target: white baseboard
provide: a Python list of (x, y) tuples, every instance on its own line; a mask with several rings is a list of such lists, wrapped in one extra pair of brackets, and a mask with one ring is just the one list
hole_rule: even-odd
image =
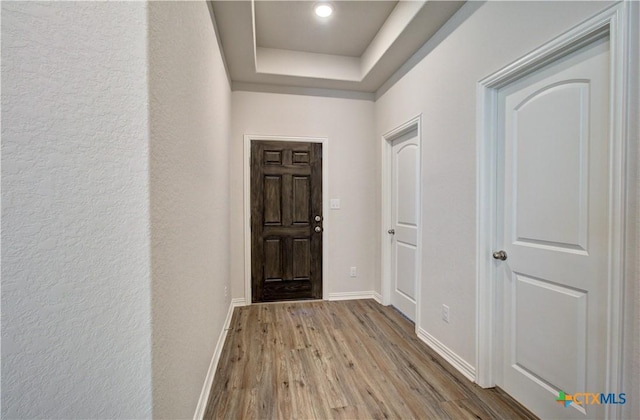
[(373, 293), (373, 299), (376, 300), (377, 303), (382, 304), (382, 298), (381, 294), (375, 291)]
[(233, 308), (237, 307), (246, 306), (245, 298), (235, 298), (231, 300), (231, 304), (233, 307)]
[(327, 296), (326, 300), (334, 301), (345, 300), (371, 299), (381, 302), (381, 295), (374, 291), (359, 291), (357, 292), (351, 292), (329, 293)]
[(475, 368), (462, 358), (430, 334), (421, 328), (417, 328), (417, 336), (426, 344), (442, 357), (468, 379), (473, 382), (475, 382), (476, 376), (476, 372)]
[(223, 347), (227, 336), (227, 332), (230, 327), (230, 323), (232, 318), (233, 312), (236, 307), (245, 306), (245, 298), (237, 298), (231, 300), (223, 327), (222, 331), (220, 333), (210, 364), (194, 415), (194, 420), (202, 420), (204, 416), (211, 390), (215, 374), (220, 358)]

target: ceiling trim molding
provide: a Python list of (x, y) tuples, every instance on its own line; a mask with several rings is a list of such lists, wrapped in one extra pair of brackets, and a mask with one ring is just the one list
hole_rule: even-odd
[(356, 57), (349, 57), (336, 55), (257, 47), (255, 52), (257, 73), (290, 76), (361, 82), (362, 78), (361, 73), (361, 60)]
[(444, 25), (405, 62), (384, 82), (374, 94), (376, 101), (403, 77), (410, 71), (424, 58), (431, 52), (468, 18), (487, 2), (485, 1), (467, 1)]
[(251, 0), (253, 52), (255, 71), (260, 74), (270, 74), (321, 79), (359, 82), (363, 81), (382, 59), (391, 47), (407, 30), (413, 21), (427, 3), (427, 0), (402, 1), (398, 2), (373, 39), (360, 57), (350, 57), (337, 55), (295, 51), (272, 48), (258, 47), (255, 4), (256, 0)]
[[(304, 40), (299, 44), (271, 43), (272, 47), (260, 47), (258, 33), (263, 13), (266, 24), (279, 22), (281, 15), (274, 17), (268, 14), (280, 9), (259, 9), (270, 5), (268, 1), (258, 3), (254, 0), (225, 1), (221, 0), (209, 0), (220, 34), (218, 41), (224, 46), (225, 70), (229, 73), (233, 90), (249, 90), (250, 85), (261, 91), (313, 95), (319, 96), (356, 98), (369, 100), (376, 95), (380, 96), (397, 81), (388, 79), (407, 73), (430, 49), (421, 48), (464, 4), (464, 0), (440, 1), (423, 0), (415, 1), (401, 1), (395, 5), (384, 21), (378, 19), (374, 25), (381, 26), (365, 48), (361, 39), (357, 50), (365, 49), (360, 56), (348, 56), (335, 53), (344, 50), (344, 45), (332, 50), (328, 45), (324, 50), (331, 53), (313, 52), (322, 50), (313, 41), (309, 41), (309, 50), (303, 50)], [(310, 26), (307, 14), (301, 15), (303, 8), (293, 5), (290, 20), (300, 15), (298, 21)], [(333, 36), (329, 26), (322, 32), (332, 44), (349, 43), (349, 38), (341, 39)], [(278, 28), (286, 32), (287, 22), (271, 28), (279, 37)], [(337, 28), (344, 28), (344, 22), (336, 19), (336, 33), (343, 34)], [(349, 27), (350, 32), (358, 29), (358, 18)], [(296, 27), (303, 35), (314, 31), (305, 32), (305, 27)], [(430, 43), (432, 49), (443, 40), (439, 39), (437, 43)], [(290, 45), (295, 45), (298, 50), (286, 49)], [(291, 4), (303, 4), (303, 0), (296, 0)], [(422, 56), (414, 54), (420, 49), (424, 52)], [(344, 9), (352, 14), (359, 6), (354, 9)], [(412, 63), (404, 63), (413, 57)], [(291, 90), (283, 87), (292, 86)]]
[(364, 100), (373, 102), (375, 99), (375, 94), (370, 92), (366, 92), (335, 89), (313, 88), (291, 86), (262, 84), (258, 83), (236, 82), (232, 82), (231, 87), (232, 91), (242, 91), (266, 93), (285, 94), (326, 97), (331, 98), (337, 98), (359, 100)]
[(426, 0), (420, 1), (402, 1), (397, 4), (365, 51), (360, 58), (361, 78), (366, 77), (396, 41), (407, 29), (410, 24), (416, 16), (426, 4)]
[(256, 19), (255, 4), (255, 0), (251, 0), (251, 16), (252, 32), (253, 62), (254, 70), (257, 74), (258, 70), (258, 61), (257, 40)]
[(211, 0), (206, 1), (207, 7), (209, 11), (216, 39), (222, 60), (226, 76), (230, 87), (232, 82), (230, 73), (223, 47), (220, 35), (213, 8), (213, 4)]

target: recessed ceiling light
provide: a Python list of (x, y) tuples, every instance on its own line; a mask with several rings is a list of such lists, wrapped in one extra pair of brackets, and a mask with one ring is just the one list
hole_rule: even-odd
[(320, 3), (315, 5), (314, 10), (317, 16), (322, 17), (326, 17), (330, 16), (333, 12), (333, 8), (331, 4), (327, 3)]

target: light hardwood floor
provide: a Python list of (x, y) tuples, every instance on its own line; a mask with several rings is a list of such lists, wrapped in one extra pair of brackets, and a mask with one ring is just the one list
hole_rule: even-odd
[(499, 389), (482, 389), (466, 379), (414, 335), (414, 325), (393, 308), (383, 306), (371, 300), (333, 302), (323, 301), (254, 305), (236, 308), (217, 370), (205, 418), (246, 419), (356, 419), (379, 418), (404, 419), (497, 419), (536, 418)]

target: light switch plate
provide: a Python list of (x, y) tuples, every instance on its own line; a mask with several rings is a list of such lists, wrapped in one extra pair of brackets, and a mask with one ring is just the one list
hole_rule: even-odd
[(334, 210), (336, 209), (340, 209), (340, 199), (331, 199), (330, 202), (330, 209)]
[(449, 323), (449, 317), (450, 309), (448, 305), (444, 305), (443, 303), (442, 308), (442, 318), (444, 322)]

